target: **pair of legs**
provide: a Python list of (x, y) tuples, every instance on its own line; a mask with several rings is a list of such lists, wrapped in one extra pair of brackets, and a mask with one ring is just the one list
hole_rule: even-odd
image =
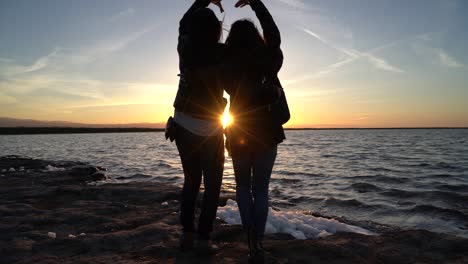
[(236, 185), (236, 197), (240, 213), (243, 226), (246, 230), (255, 230), (258, 242), (263, 239), (268, 214), (269, 202), (269, 183), (273, 167), (277, 153), (277, 145), (275, 145), (260, 151), (251, 150), (233, 157), (233, 165), (235, 173)]
[(176, 133), (176, 143), (182, 163), (184, 174), (184, 183), (182, 193), (180, 219), (184, 232), (195, 232), (195, 226), (194, 222), (195, 214), (195, 207), (201, 183), (203, 176), (205, 190), (203, 198), (202, 207), (197, 231), (201, 238), (208, 239), (213, 227), (213, 222), (216, 216), (222, 180), (224, 165), (224, 141), (222, 131), (214, 136), (205, 137), (196, 135), (179, 126)]

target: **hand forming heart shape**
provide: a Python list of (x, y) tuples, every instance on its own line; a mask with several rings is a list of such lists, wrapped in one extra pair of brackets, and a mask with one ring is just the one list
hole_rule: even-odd
[[(236, 8), (241, 8), (245, 6), (250, 4), (250, 0), (239, 0), (235, 5)], [(224, 11), (224, 9), (221, 3), (222, 0), (211, 0), (211, 2), (219, 7), (221, 12), (223, 13)]]

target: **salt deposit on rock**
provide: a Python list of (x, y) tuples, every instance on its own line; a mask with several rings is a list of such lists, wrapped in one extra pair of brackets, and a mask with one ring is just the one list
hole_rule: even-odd
[[(278, 233), (285, 233), (290, 234), (297, 239), (303, 239), (329, 236), (337, 232), (349, 232), (367, 235), (376, 235), (373, 232), (356, 226), (345, 224), (333, 219), (330, 219), (308, 215), (301, 212), (293, 211), (276, 211), (270, 208), (265, 231), (267, 234)], [(228, 200), (226, 206), (218, 208), (217, 216), (230, 225), (241, 225), (241, 220), (238, 208), (237, 203), (232, 200)]]
[(10, 172), (14, 172), (17, 171), (13, 168), (9, 168), (8, 172), (9, 171)]
[(48, 237), (51, 238), (55, 239), (56, 237), (56, 233), (52, 232), (48, 232)]
[(76, 238), (76, 236), (71, 234), (70, 235), (69, 233), (68, 238)]
[(79, 236), (85, 236), (87, 234), (85, 233), (80, 233)]
[(25, 170), (23, 166), (22, 165), (19, 169), (20, 172), (21, 170), (21, 172)]
[(65, 171), (65, 168), (55, 167), (51, 165), (47, 165), (45, 170), (48, 171)]
[(160, 204), (163, 206), (168, 206), (168, 202), (167, 201)]

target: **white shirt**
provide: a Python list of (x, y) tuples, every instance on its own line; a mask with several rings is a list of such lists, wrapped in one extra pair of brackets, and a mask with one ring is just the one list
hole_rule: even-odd
[(222, 130), (222, 125), (220, 120), (216, 121), (217, 120), (207, 120), (194, 118), (182, 112), (175, 111), (174, 115), (174, 119), (177, 124), (183, 127), (192, 133), (199, 136), (214, 136)]

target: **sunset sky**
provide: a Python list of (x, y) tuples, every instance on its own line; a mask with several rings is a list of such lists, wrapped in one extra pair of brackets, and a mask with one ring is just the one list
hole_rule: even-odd
[[(282, 34), (285, 62), (280, 75), (291, 107), (292, 117), (288, 127), (383, 127), (468, 126), (468, 1), (444, 0), (264, 0), (277, 22)], [(193, 0), (78, 0), (11, 0), (0, 2), (0, 117), (67, 121), (89, 123), (111, 123), (164, 122), (173, 112), (172, 104), (177, 90), (178, 77), (177, 32), (180, 19)], [(235, 0), (224, 0), (226, 30), (237, 18), (255, 18), (249, 7), (239, 10), (234, 9)], [(213, 6), (220, 20), (224, 16)]]

